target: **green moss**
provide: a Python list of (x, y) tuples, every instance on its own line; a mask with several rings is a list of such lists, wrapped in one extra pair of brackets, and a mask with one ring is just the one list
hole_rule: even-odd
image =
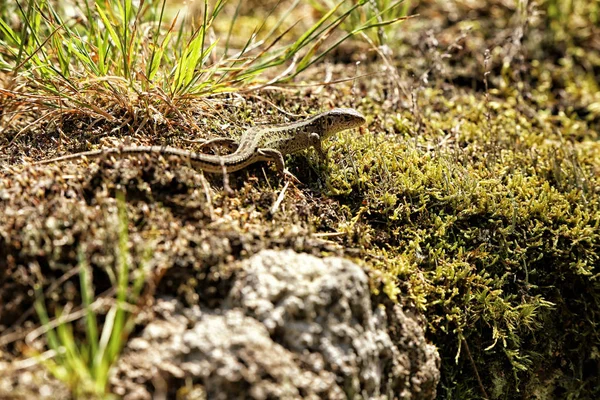
[[(600, 160), (600, 145), (587, 139), (596, 135), (577, 127), (584, 122), (562, 116), (561, 123), (570, 126), (581, 142), (568, 142), (542, 114), (532, 120), (518, 110), (514, 101), (487, 103), (484, 98), (465, 93), (448, 98), (438, 91), (424, 90), (421, 99), (421, 116), (407, 112), (396, 115), (392, 133), (380, 133), (377, 125), (363, 136), (344, 135), (332, 145), (329, 182), (332, 195), (349, 194), (343, 198), (350, 223), (340, 223), (337, 230), (349, 232), (349, 244), (360, 246), (377, 260), (375, 266), (398, 277), (401, 289), (427, 317), (430, 337), (440, 350), (447, 368), (465, 370), (460, 379), (477, 386), (473, 372), (475, 367), (494, 398), (523, 387), (543, 368), (555, 373), (555, 385), (570, 390), (573, 382), (568, 371), (593, 361), (588, 347), (597, 340), (600, 286), (595, 278), (600, 255), (600, 206), (598, 199)], [(473, 366), (464, 353), (463, 340), (467, 342), (475, 361)], [(413, 138), (408, 135), (420, 124), (420, 134)], [(494, 371), (488, 367), (491, 362), (496, 362)], [(554, 365), (558, 357), (564, 365)]]

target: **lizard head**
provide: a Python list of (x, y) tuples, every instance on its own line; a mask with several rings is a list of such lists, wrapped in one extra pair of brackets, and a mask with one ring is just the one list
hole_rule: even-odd
[(367, 121), (364, 116), (356, 110), (349, 108), (336, 108), (319, 115), (319, 119), (321, 120), (321, 125), (324, 138), (328, 137), (334, 134), (345, 130), (359, 127)]

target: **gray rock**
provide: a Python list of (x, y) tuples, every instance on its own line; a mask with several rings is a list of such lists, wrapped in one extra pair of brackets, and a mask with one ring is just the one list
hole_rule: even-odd
[(422, 329), (416, 319), (406, 315), (399, 306), (389, 301), (384, 304), (373, 304), (367, 275), (358, 265), (340, 258), (320, 258), (291, 251), (263, 251), (243, 262), (229, 295), (221, 310), (186, 309), (174, 299), (158, 300), (155, 309), (157, 316), (146, 327), (141, 335), (129, 342), (118, 367), (118, 373), (113, 380), (115, 392), (129, 399), (155, 398), (161, 387), (170, 388), (188, 385), (187, 398), (232, 399), (298, 399), (303, 398), (326, 399), (433, 399), (439, 377), (439, 357), (435, 348), (425, 342)]

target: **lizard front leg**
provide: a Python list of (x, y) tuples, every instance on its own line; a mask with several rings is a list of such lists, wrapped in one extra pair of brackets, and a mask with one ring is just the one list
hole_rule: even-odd
[(323, 151), (322, 147), (322, 143), (321, 136), (317, 133), (312, 132), (309, 136), (309, 141), (310, 145), (314, 147), (320, 160), (323, 161), (327, 160), (327, 156), (325, 152)]

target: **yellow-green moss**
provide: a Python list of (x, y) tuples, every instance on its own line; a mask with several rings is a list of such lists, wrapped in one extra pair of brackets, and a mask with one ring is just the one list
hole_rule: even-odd
[[(486, 102), (486, 98), (464, 92), (448, 97), (435, 89), (421, 92), (421, 115), (405, 112), (398, 113), (390, 125), (397, 132), (384, 132), (377, 124), (365, 135), (346, 134), (332, 144), (329, 175), (330, 194), (343, 200), (346, 217), (335, 229), (349, 232), (348, 244), (360, 246), (377, 261), (372, 264), (398, 277), (402, 290), (427, 317), (430, 337), (441, 351), (449, 368), (458, 359), (461, 379), (474, 379), (473, 369), (464, 353), (464, 339), (475, 359), (475, 365), (493, 394), (512, 392), (542, 368), (553, 370), (556, 358), (576, 369), (579, 362), (592, 362), (589, 352), (590, 345), (597, 342), (597, 315), (600, 308), (600, 286), (596, 278), (600, 254), (600, 177), (600, 146), (593, 139), (598, 133), (586, 130), (582, 121), (561, 115), (561, 120), (580, 141), (568, 140), (542, 112), (534, 118), (526, 117), (511, 99)], [(569, 390), (574, 381), (564, 373), (552, 383)], [(496, 363), (495, 373), (503, 372), (502, 378), (486, 367), (492, 361)], [(421, 124), (420, 132), (414, 137), (417, 124)]]

